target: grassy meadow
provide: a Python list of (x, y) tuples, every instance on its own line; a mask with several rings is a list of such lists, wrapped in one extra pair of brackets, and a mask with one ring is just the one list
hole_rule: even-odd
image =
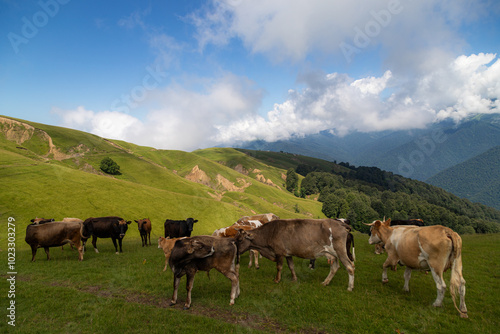
[[(217, 271), (197, 274), (193, 289), (191, 310), (183, 311), (182, 306), (186, 297), (184, 277), (180, 282), (178, 305), (169, 307), (173, 278), (170, 269), (163, 273), (164, 254), (157, 246), (157, 238), (163, 234), (164, 219), (184, 219), (191, 217), (200, 220), (195, 225), (193, 235), (210, 234), (217, 228), (230, 225), (241, 216), (256, 213), (272, 212), (283, 218), (305, 217), (324, 218), (320, 202), (297, 198), (284, 190), (282, 175), (286, 170), (269, 166), (237, 150), (216, 148), (191, 152), (157, 150), (119, 141), (111, 141), (78, 131), (28, 122), (36, 129), (33, 136), (23, 142), (19, 141), (26, 129), (21, 125), (10, 127), (0, 124), (0, 161), (0, 255), (4, 268), (0, 273), (0, 307), (3, 311), (0, 332), (43, 333), (319, 333), (496, 333), (500, 322), (500, 309), (497, 292), (500, 287), (500, 234), (463, 236), (463, 273), (467, 283), (466, 301), (470, 319), (460, 319), (447, 291), (443, 308), (431, 307), (437, 293), (432, 276), (417, 272), (412, 275), (409, 294), (403, 291), (403, 269), (389, 273), (389, 284), (381, 284), (382, 265), (387, 255), (375, 255), (366, 235), (355, 232), (356, 254), (355, 291), (347, 292), (348, 275), (342, 266), (328, 287), (320, 285), (330, 270), (325, 259), (319, 259), (315, 271), (308, 270), (308, 260), (294, 259), (299, 282), (291, 282), (289, 269), (285, 265), (282, 282), (274, 284), (275, 264), (263, 257), (260, 270), (247, 267), (248, 253), (243, 255), (240, 276), (241, 295), (233, 306), (229, 306), (230, 281)], [(152, 247), (142, 247), (136, 223), (131, 224), (123, 243), (124, 253), (116, 255), (110, 239), (98, 239), (99, 255), (94, 252), (90, 243), (82, 263), (77, 260), (77, 252), (68, 246), (51, 248), (52, 261), (47, 261), (44, 250), (39, 248), (35, 262), (31, 262), (31, 250), (24, 240), (26, 227), (34, 216), (59, 219), (69, 217), (88, 218), (114, 214), (132, 220), (149, 217), (153, 224)], [(7, 235), (9, 217), (14, 218), (16, 231), (15, 298), (9, 298)], [(121, 166), (121, 175), (111, 177), (98, 172), (100, 160), (109, 156)], [(6, 308), (11, 299), (16, 303), (16, 328), (7, 325)], [(196, 165), (205, 175), (204, 183), (197, 183), (186, 179)], [(52, 151), (44, 133), (51, 137), (58, 152)], [(235, 187), (230, 191), (219, 181), (222, 177)], [(10, 138), (5, 137), (6, 128), (10, 129)], [(444, 277), (449, 286), (449, 272)]]

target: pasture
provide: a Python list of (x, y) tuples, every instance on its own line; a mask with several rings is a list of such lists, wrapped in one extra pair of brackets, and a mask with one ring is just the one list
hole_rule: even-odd
[[(164, 257), (162, 250), (157, 248), (158, 234), (152, 235), (152, 246), (142, 248), (137, 226), (131, 225), (123, 242), (123, 254), (116, 255), (110, 239), (98, 239), (99, 255), (88, 243), (83, 262), (77, 262), (77, 252), (68, 246), (51, 248), (52, 261), (47, 261), (43, 249), (38, 250), (36, 262), (31, 263), (31, 252), (24, 240), (24, 224), (18, 223), (16, 246), (16, 332), (25, 333), (233, 333), (497, 333), (500, 325), (500, 305), (498, 295), (500, 284), (500, 235), (463, 235), (463, 275), (467, 282), (466, 301), (470, 319), (460, 319), (447, 290), (442, 308), (435, 308), (431, 305), (436, 296), (435, 284), (430, 274), (413, 272), (409, 294), (403, 291), (403, 268), (389, 272), (389, 284), (381, 284), (382, 265), (387, 255), (375, 255), (366, 235), (355, 232), (356, 258), (355, 286), (353, 292), (347, 292), (348, 275), (342, 265), (329, 286), (324, 287), (320, 284), (328, 274), (328, 266), (325, 258), (318, 259), (315, 271), (308, 270), (308, 260), (294, 258), (298, 281), (290, 282), (290, 272), (285, 264), (282, 282), (274, 284), (275, 263), (263, 258), (260, 262), (262, 269), (248, 268), (248, 252), (242, 256), (240, 272), (241, 295), (233, 306), (229, 306), (230, 281), (213, 269), (209, 275), (200, 271), (195, 278), (191, 309), (184, 311), (182, 307), (185, 297), (185, 276), (181, 281), (178, 304), (170, 308), (169, 303), (172, 292), (173, 275), (169, 268), (163, 273)], [(6, 309), (8, 285), (7, 278), (6, 241), (2, 238), (0, 248), (5, 263), (0, 286), (3, 313)], [(0, 325), (0, 332), (15, 331), (7, 323), (8, 319), (3, 315)], [(448, 286), (450, 273), (446, 272), (445, 279)]]

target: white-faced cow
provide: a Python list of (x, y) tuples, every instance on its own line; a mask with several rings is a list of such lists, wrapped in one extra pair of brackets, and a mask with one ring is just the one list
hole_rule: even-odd
[[(228, 227), (221, 228), (214, 231), (212, 235), (214, 236), (235, 238), (238, 232), (238, 229), (242, 229), (246, 231), (251, 230), (255, 228), (254, 226), (259, 227), (263, 225), (258, 221), (248, 221), (240, 225), (236, 223)], [(253, 262), (255, 264), (255, 268), (259, 270), (259, 264), (258, 259), (259, 255), (258, 251), (254, 250), (250, 250), (249, 261), (248, 267), (251, 268)], [(254, 224), (250, 225), (251, 222), (254, 222)], [(258, 222), (258, 226), (256, 223)]]
[(258, 250), (263, 256), (277, 263), (277, 274), (274, 282), (280, 282), (283, 263), (283, 258), (286, 258), (293, 280), (297, 280), (292, 257), (296, 256), (306, 259), (313, 259), (323, 256), (327, 257), (330, 267), (330, 272), (322, 284), (328, 285), (340, 266), (338, 260), (342, 262), (346, 268), (349, 275), (348, 291), (352, 291), (354, 284), (354, 263), (348, 258), (346, 246), (347, 237), (351, 230), (350, 226), (341, 221), (332, 219), (290, 219), (288, 220), (274, 220), (256, 229), (248, 231), (240, 230), (236, 238), (239, 254), (251, 249)]
[(280, 219), (278, 216), (272, 213), (268, 213), (264, 214), (260, 214), (249, 216), (243, 216), (235, 223), (241, 225), (245, 223), (246, 222), (253, 220), (257, 220), (261, 222), (261, 224), (265, 224), (271, 221)]
[(190, 237), (193, 230), (194, 224), (199, 221), (192, 218), (188, 218), (185, 220), (176, 220), (166, 219), (164, 226), (164, 233), (165, 231), (164, 237), (176, 238), (183, 237)]
[[(369, 239), (370, 244), (384, 242), (388, 257), (383, 265), (382, 282), (388, 283), (387, 268), (396, 266), (398, 262), (407, 267), (404, 274), (405, 281), (404, 290), (409, 292), (409, 282), (412, 270), (430, 270), (435, 281), (437, 289), (437, 297), (432, 306), (441, 307), (446, 289), (446, 285), (443, 278), (443, 273), (451, 267), (450, 291), (455, 307), (463, 318), (467, 318), (467, 309), (465, 303), (465, 281), (462, 275), (462, 259), (461, 255), (462, 241), (459, 235), (449, 228), (440, 225), (419, 227), (394, 228), (390, 226), (391, 219), (383, 222), (378, 220), (366, 225), (371, 226), (371, 235)], [(458, 308), (455, 299), (458, 290), (460, 297), (460, 308)]]
[(151, 222), (148, 217), (140, 220), (135, 220), (135, 221), (138, 225), (138, 229), (140, 234), (142, 243), (142, 247), (147, 246), (148, 244), (148, 236), (149, 238), (149, 245), (151, 245), (150, 235), (151, 233), (152, 227)]
[(72, 222), (49, 222), (41, 224), (31, 224), (27, 226), (25, 240), (30, 246), (32, 250), (32, 262), (35, 261), (36, 252), (38, 248), (43, 247), (47, 255), (47, 260), (50, 260), (49, 248), (61, 246), (67, 243), (69, 243), (77, 248), (79, 253), (78, 260), (83, 261), (83, 245), (80, 239), (90, 237), (88, 234), (84, 234), (82, 223)]
[(88, 218), (83, 222), (84, 234), (87, 235), (92, 235), (92, 244), (96, 253), (99, 253), (96, 243), (98, 238), (111, 238), (114, 246), (116, 254), (118, 254), (118, 250), (116, 241), (118, 240), (119, 248), (120, 248), (119, 253), (123, 252), (122, 249), (122, 241), (125, 234), (131, 221), (127, 221), (120, 217), (114, 216), (107, 216), (109, 217)]
[(197, 271), (210, 271), (213, 267), (231, 280), (231, 284), (230, 305), (233, 305), (240, 292), (239, 286), (238, 267), (235, 263), (237, 252), (235, 241), (229, 238), (225, 238), (210, 236), (197, 236), (189, 238), (183, 238), (176, 241), (170, 255), (169, 264), (174, 274), (174, 289), (171, 301), (171, 305), (176, 305), (178, 289), (181, 277), (185, 275), (187, 276), (186, 286), (187, 296), (184, 309), (188, 309), (191, 305), (191, 291), (193, 287), (194, 277)]

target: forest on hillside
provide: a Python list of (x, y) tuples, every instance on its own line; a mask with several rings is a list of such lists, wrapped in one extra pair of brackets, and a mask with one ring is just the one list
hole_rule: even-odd
[(312, 197), (323, 203), (322, 210), (327, 217), (335, 218), (339, 217), (349, 219), (354, 229), (367, 233), (369, 228), (363, 224), (385, 217), (393, 219), (422, 219), (426, 225), (443, 225), (451, 228), (460, 234), (475, 233), (495, 233), (500, 232), (500, 211), (493, 208), (458, 197), (438, 187), (422, 182), (384, 171), (376, 167), (356, 167), (343, 162), (337, 163), (281, 152), (261, 152), (245, 150), (247, 154), (271, 164), (277, 164), (282, 168), (288, 168), (287, 179), (289, 174), (295, 173), (304, 176), (301, 181), (297, 181), (293, 184), (287, 184), (287, 189), (300, 197)]

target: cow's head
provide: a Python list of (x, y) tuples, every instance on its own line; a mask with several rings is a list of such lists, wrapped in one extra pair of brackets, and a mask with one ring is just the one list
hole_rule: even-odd
[(370, 236), (369, 240), (368, 240), (370, 244), (377, 244), (383, 242), (382, 240), (381, 229), (385, 228), (386, 227), (390, 227), (391, 218), (390, 220), (390, 218), (387, 220), (383, 221), (377, 220), (369, 224), (364, 223), (365, 225), (370, 226)]
[(198, 222), (198, 220), (194, 220), (193, 218), (187, 218), (186, 220), (187, 230), (188, 232), (192, 232), (193, 231), (194, 223)]
[(136, 220), (135, 221), (138, 225), (138, 230), (141, 231), (145, 232), (145, 224), (146, 224), (148, 220), (145, 218), (146, 219)]
[(82, 223), (82, 227), (81, 232), (83, 238), (88, 239), (92, 235), (93, 231), (93, 218), (88, 218)]
[(120, 235), (119, 236), (120, 239), (124, 237), (126, 232), (128, 228), (128, 225), (131, 224), (131, 221), (122, 220), (118, 220), (113, 223), (113, 227), (116, 233)]
[(247, 231), (242, 228), (236, 228), (237, 233), (235, 237), (235, 238), (239, 252), (239, 253), (243, 253), (245, 252), (249, 249), (251, 244), (254, 237), (252, 233)]

